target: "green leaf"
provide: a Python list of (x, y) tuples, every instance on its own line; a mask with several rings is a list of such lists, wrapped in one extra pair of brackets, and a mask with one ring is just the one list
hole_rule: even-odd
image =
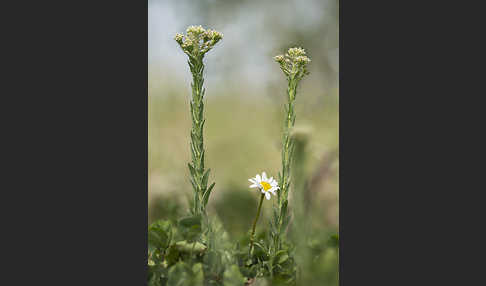
[(198, 161), (201, 167), (201, 172), (203, 171), (204, 167), (204, 162), (205, 150), (203, 149), (202, 140), (200, 144), (200, 149), (202, 150), (200, 156), (200, 157)]
[(160, 220), (153, 223), (149, 226), (148, 233), (148, 249), (150, 253), (158, 249), (165, 249), (169, 246), (172, 235), (172, 231), (170, 221)]
[(285, 254), (278, 256), (277, 263), (281, 264), (286, 261), (287, 261), (289, 257), (288, 254)]
[(192, 270), (192, 281), (191, 285), (203, 285), (203, 281), (204, 277), (203, 268), (201, 263), (197, 263), (193, 265)]
[(203, 199), (203, 203), (204, 207), (207, 205), (210, 194), (215, 184), (215, 182), (213, 182), (205, 193), (204, 192)]
[(273, 260), (274, 262), (274, 264), (281, 264), (288, 260), (289, 258), (289, 256), (287, 250), (283, 249), (285, 250), (281, 250), (277, 251)]
[(206, 246), (203, 244), (199, 242), (188, 242), (184, 240), (185, 241), (179, 241), (175, 243), (176, 248), (181, 252), (192, 253), (190, 252), (197, 253), (201, 253), (205, 251), (206, 250)]
[(222, 262), (221, 256), (218, 252), (211, 250), (204, 256), (204, 262), (206, 273), (212, 276), (219, 276), (224, 269), (224, 266)]
[(229, 267), (226, 268), (223, 275), (223, 284), (226, 286), (239, 286), (243, 285), (247, 281), (246, 280), (241, 273), (238, 267), (238, 266), (233, 264)]
[(200, 235), (201, 231), (201, 218), (200, 214), (195, 216), (191, 216), (183, 218), (179, 221), (179, 229), (182, 236), (185, 240), (189, 241), (193, 241)]
[(194, 142), (196, 142), (193, 140), (196, 140), (195, 134), (191, 131), (191, 137), (193, 142), (190, 143), (191, 151), (191, 157), (194, 163), (197, 159), (197, 155), (198, 153), (196, 149), (195, 148)]
[(183, 218), (179, 220), (179, 225), (183, 227), (191, 227), (195, 225), (200, 225), (201, 223), (201, 216), (197, 215), (195, 216), (191, 216)]
[(202, 180), (202, 187), (205, 188), (203, 187), (207, 186), (208, 176), (209, 178), (210, 169), (208, 169), (204, 174)]
[(254, 242), (255, 247), (254, 248), (252, 253), (253, 257), (254, 257), (261, 260), (268, 260), (269, 257), (266, 249), (260, 244), (256, 242)]
[(191, 176), (190, 180), (192, 187), (193, 185), (194, 191), (195, 192), (197, 192), (198, 188), (197, 189), (197, 185), (192, 177)]
[(201, 101), (201, 107), (199, 111), (199, 114), (198, 115), (201, 120), (203, 118), (203, 114), (204, 108), (203, 109), (203, 104)]
[(180, 252), (176, 244), (172, 244), (167, 250), (167, 254), (165, 256), (168, 266), (171, 266), (175, 264), (179, 261), (180, 253)]
[(167, 286), (189, 286), (193, 285), (191, 280), (192, 272), (191, 268), (185, 263), (181, 261), (169, 269), (168, 277)]
[(188, 164), (188, 168), (189, 166), (190, 173), (192, 177), (192, 178), (196, 178), (196, 172), (193, 166), (189, 163)]
[(162, 286), (162, 284), (160, 280), (160, 276), (159, 276), (155, 273), (151, 273), (153, 274), (149, 274), (148, 282), (148, 286)]
[(259, 247), (262, 251), (266, 252), (268, 251), (264, 245), (260, 244), (260, 243), (255, 241), (254, 244), (255, 246)]

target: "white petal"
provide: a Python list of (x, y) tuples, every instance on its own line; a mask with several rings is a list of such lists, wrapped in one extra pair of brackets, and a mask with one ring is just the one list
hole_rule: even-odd
[(261, 182), (261, 178), (259, 174), (257, 174), (256, 177), (257, 182), (260, 183)]
[(257, 184), (253, 184), (248, 187), (253, 188), (255, 188), (259, 186)]
[(275, 192), (277, 189), (278, 188), (272, 187), (269, 191), (273, 193), (275, 193)]
[(266, 192), (265, 195), (266, 199), (269, 200), (270, 200), (271, 196), (270, 193)]
[(266, 193), (264, 189), (262, 188), (260, 189), (263, 194), (265, 194)]
[(262, 180), (267, 181), (267, 177), (265, 172), (262, 172)]
[(273, 182), (273, 177), (270, 177), (271, 178), (267, 181), (272, 182)]
[(253, 179), (255, 178), (250, 178), (252, 179), (248, 179), (249, 181), (255, 184), (257, 182)]
[(274, 181), (275, 182), (271, 182), (270, 185), (273, 186), (277, 186), (278, 184), (278, 183)]

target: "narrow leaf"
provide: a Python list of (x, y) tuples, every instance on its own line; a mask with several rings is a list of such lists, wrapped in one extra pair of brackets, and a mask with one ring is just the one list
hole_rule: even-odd
[(207, 205), (210, 194), (215, 184), (215, 182), (213, 182), (204, 194), (203, 197), (203, 203), (204, 207)]
[(205, 188), (207, 186), (208, 176), (209, 178), (210, 169), (208, 169), (203, 176), (202, 181), (202, 188)]

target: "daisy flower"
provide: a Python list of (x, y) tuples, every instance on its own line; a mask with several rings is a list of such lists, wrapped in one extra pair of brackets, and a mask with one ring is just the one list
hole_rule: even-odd
[(249, 181), (253, 184), (248, 187), (252, 188), (256, 188), (260, 189), (263, 194), (268, 201), (271, 197), (270, 193), (271, 194), (276, 195), (276, 190), (280, 189), (279, 188), (278, 184), (274, 178), (273, 177), (269, 178), (267, 178), (266, 172), (262, 172), (262, 175), (258, 174), (257, 174), (255, 178), (250, 178)]

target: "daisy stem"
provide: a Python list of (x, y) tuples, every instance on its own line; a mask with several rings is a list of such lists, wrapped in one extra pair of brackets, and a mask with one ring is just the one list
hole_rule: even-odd
[(255, 219), (253, 223), (252, 231), (250, 239), (250, 245), (249, 252), (251, 255), (251, 251), (254, 243), (254, 238), (256, 226), (261, 210), (262, 205), (265, 194), (263, 193), (262, 192), (260, 199), (259, 205), (257, 211), (257, 213)]

